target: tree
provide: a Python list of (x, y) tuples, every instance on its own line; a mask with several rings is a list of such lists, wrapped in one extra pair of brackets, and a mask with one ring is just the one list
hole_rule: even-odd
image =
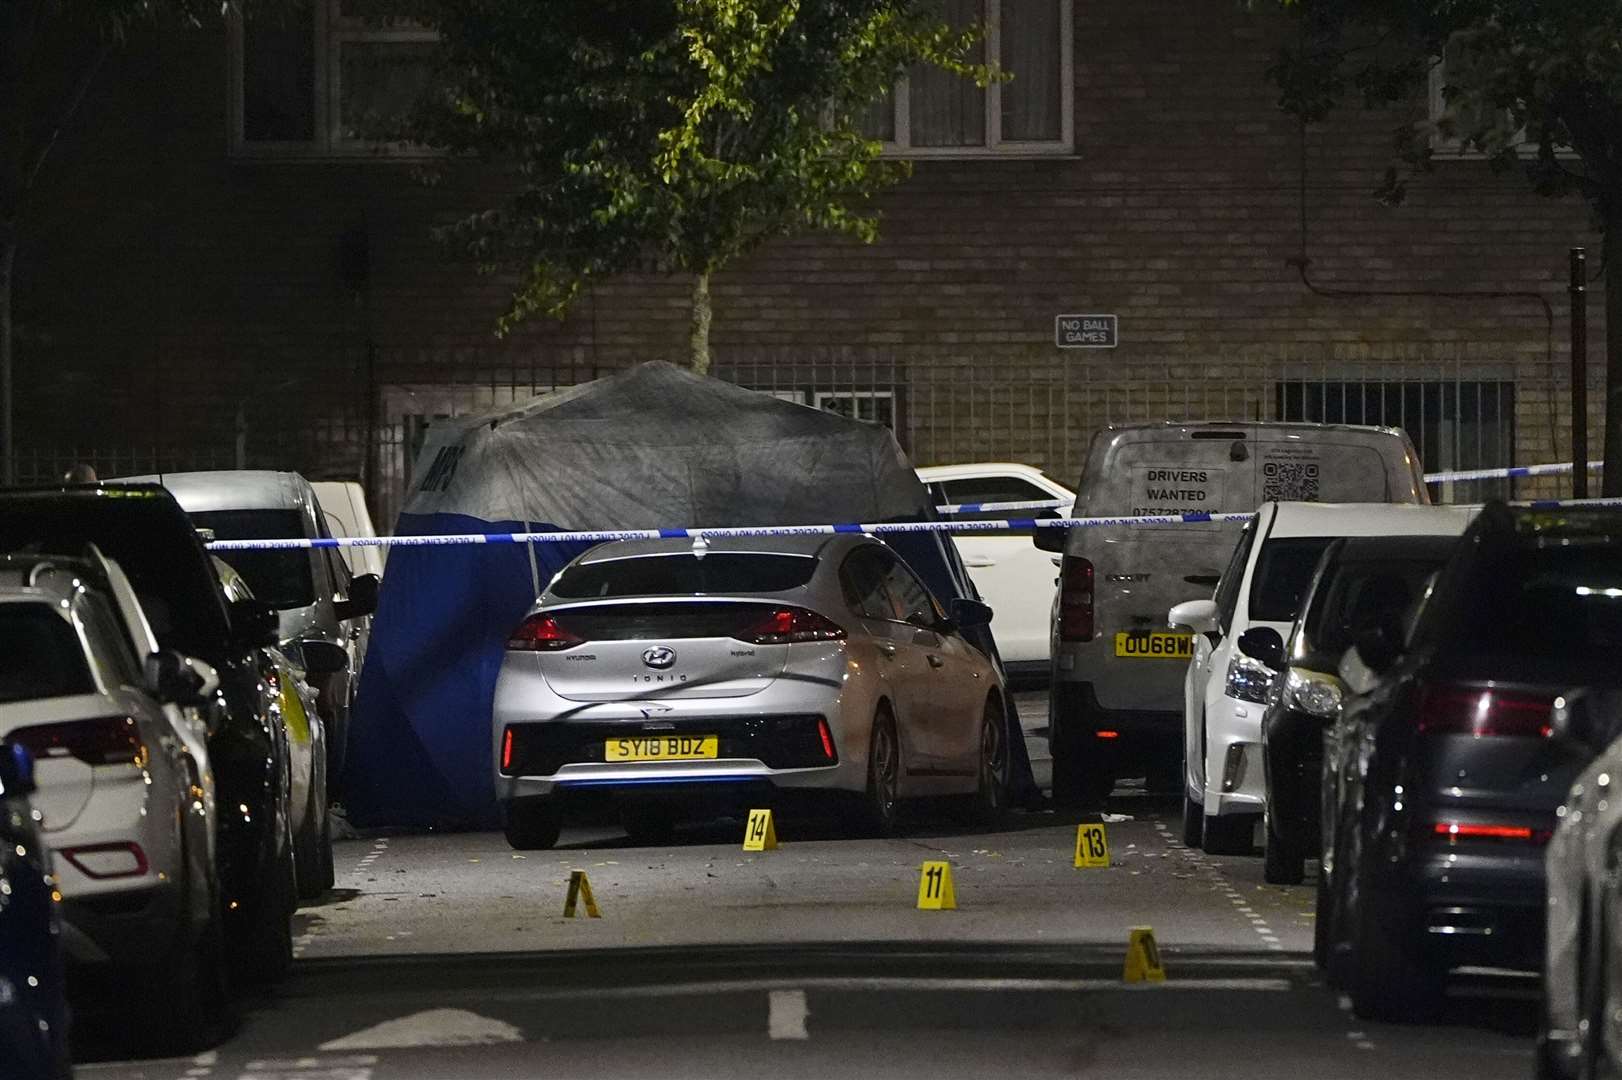
[(27, 211), (44, 163), (60, 135), (75, 114), (108, 57), (136, 26), (168, 21), (195, 27), (220, 18), (220, 0), (0, 0), (0, 482), (11, 485), (16, 479), (13, 427), (13, 337), (12, 294), (18, 250), (23, 240)]
[(1622, 77), (1622, 2), (1613, 0), (1281, 0), (1300, 20), (1299, 41), (1283, 49), (1270, 74), (1281, 89), (1281, 106), (1310, 122), (1324, 118), (1350, 92), (1370, 107), (1409, 104), (1425, 98), (1433, 70), (1440, 66), (1446, 107), (1439, 119), (1416, 122), (1405, 113), (1396, 127), (1393, 159), (1376, 194), (1389, 201), (1400, 201), (1411, 179), (1431, 167), (1433, 136), (1442, 135), (1483, 153), (1496, 171), (1521, 170), (1537, 192), (1548, 195), (1582, 194), (1605, 238), (1606, 355), (1605, 496), (1622, 496)]
[(977, 31), (945, 25), (940, 4), (914, 0), (436, 0), (424, 18), (438, 29), (443, 43), (433, 90), (399, 135), (452, 153), (502, 161), (516, 169), (517, 190), (497, 207), (473, 213), (443, 233), (485, 270), (515, 269), (520, 279), (499, 332), (538, 312), (560, 317), (588, 282), (639, 268), (692, 276), (690, 361), (700, 373), (709, 367), (710, 275), (769, 239), (808, 229), (832, 230), (871, 242), (878, 227), (872, 196), (908, 173), (904, 163), (880, 160), (880, 144), (861, 135), (860, 118), (914, 64), (933, 64), (984, 83), (993, 73), (966, 60)]

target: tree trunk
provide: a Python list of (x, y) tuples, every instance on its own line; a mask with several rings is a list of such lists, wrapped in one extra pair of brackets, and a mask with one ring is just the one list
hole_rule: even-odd
[(14, 234), (7, 230), (0, 234), (0, 484), (11, 486), (16, 483), (16, 468), (13, 426), (13, 334), (11, 300), (13, 271), (17, 247)]
[(1605, 343), (1606, 369), (1604, 428), (1604, 468), (1601, 492), (1604, 497), (1622, 497), (1622, 201), (1607, 213), (1606, 225), (1605, 292)]
[(701, 375), (708, 373), (710, 364), (709, 333), (712, 315), (709, 274), (707, 270), (698, 273), (695, 277), (692, 295), (690, 349), (690, 362), (694, 372)]

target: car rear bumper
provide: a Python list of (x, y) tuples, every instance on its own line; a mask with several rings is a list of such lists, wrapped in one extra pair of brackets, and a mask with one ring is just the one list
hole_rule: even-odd
[(1093, 757), (1104, 755), (1113, 762), (1118, 776), (1121, 768), (1150, 762), (1175, 763), (1181, 754), (1182, 718), (1180, 712), (1110, 709), (1100, 705), (1092, 683), (1060, 682), (1050, 688), (1048, 742), (1056, 756), (1076, 748)]
[(1492, 966), (1540, 972), (1544, 953), (1546, 880), (1543, 865), (1544, 847), (1527, 844), (1523, 850), (1488, 850), (1491, 845), (1428, 846), (1413, 853), (1397, 878), (1407, 887), (1398, 889), (1414, 919), (1408, 928), (1442, 956), (1449, 966)]
[(69, 965), (75, 968), (95, 968), (155, 965), (176, 949), (176, 928), (189, 925), (183, 879), (172, 878), (119, 892), (108, 892), (86, 897), (64, 899), (61, 906), (64, 949)]

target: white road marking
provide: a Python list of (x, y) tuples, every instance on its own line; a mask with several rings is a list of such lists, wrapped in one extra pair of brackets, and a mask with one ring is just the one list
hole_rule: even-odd
[(803, 989), (769, 991), (768, 999), (769, 1006), (768, 1029), (769, 1037), (774, 1040), (805, 1040), (809, 1038), (806, 1024), (809, 1014), (807, 999)]
[(511, 1024), (481, 1016), (468, 1010), (442, 1008), (425, 1011), (383, 1022), (357, 1032), (321, 1044), (322, 1051), (404, 1048), (411, 1047), (483, 1045), (524, 1041), (522, 1032)]

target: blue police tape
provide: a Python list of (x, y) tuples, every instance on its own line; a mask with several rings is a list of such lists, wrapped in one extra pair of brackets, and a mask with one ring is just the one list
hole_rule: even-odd
[[(1426, 474), (1424, 478), (1426, 483), (1441, 483), (1512, 478), (1521, 478), (1550, 475), (1562, 475), (1574, 472), (1575, 467), (1573, 462), (1563, 462), (1525, 466), (1442, 472)], [(1603, 469), (1603, 462), (1589, 462), (1588, 471), (1597, 471)]]
[[(698, 540), (779, 536), (862, 534), (876, 535), (932, 532), (954, 534), (1013, 532), (1047, 528), (1147, 527), (1238, 522), (1252, 519), (1254, 512), (1168, 514), (1164, 515), (1041, 519), (1025, 518), (943, 522), (933, 521), (808, 525), (566, 531), (515, 533), (480, 533), (373, 537), (216, 540), (204, 545), (212, 551), (374, 547), (422, 547), (475, 544), (570, 543), (597, 543), (628, 540), (686, 539)], [(1622, 506), (1622, 498), (1578, 500), (1532, 500), (1514, 504), (1535, 509)]]

